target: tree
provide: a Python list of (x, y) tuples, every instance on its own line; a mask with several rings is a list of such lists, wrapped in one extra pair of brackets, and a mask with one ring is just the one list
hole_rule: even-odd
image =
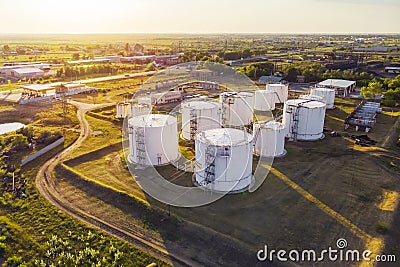
[(294, 67), (290, 67), (287, 71), (286, 78), (287, 81), (292, 82), (296, 82), (298, 74), (298, 70)]
[(143, 45), (136, 43), (134, 46), (134, 51), (138, 53), (143, 53), (144, 49)]
[(388, 88), (393, 89), (400, 87), (400, 75), (396, 76), (395, 78), (388, 82)]
[(390, 89), (383, 93), (384, 96), (386, 100), (400, 101), (400, 87), (399, 87), (395, 89)]
[(371, 81), (368, 85), (361, 88), (361, 95), (365, 98), (374, 98), (377, 96), (381, 95), (383, 90), (383, 87), (381, 83), (377, 81)]
[(4, 53), (5, 54), (9, 54), (11, 51), (11, 49), (8, 44), (4, 44), (6, 45), (3, 45), (3, 49), (2, 49)]
[(79, 60), (80, 57), (79, 53), (73, 53), (72, 58), (74, 60)]
[(12, 147), (16, 150), (20, 150), (25, 149), (28, 145), (28, 141), (27, 137), (21, 134), (17, 134), (14, 138), (12, 142)]
[(131, 50), (131, 48), (129, 44), (130, 43), (126, 43), (124, 49), (128, 54)]

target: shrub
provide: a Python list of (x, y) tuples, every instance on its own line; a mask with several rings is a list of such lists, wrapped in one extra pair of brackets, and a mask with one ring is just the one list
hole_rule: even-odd
[(389, 227), (388, 223), (384, 222), (378, 222), (377, 224), (376, 222), (375, 228), (376, 232), (380, 233), (381, 234), (385, 234), (389, 231)]

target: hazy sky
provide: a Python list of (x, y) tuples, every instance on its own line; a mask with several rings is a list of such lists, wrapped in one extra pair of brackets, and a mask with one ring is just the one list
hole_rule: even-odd
[(400, 32), (400, 0), (106, 0), (0, 0), (1, 33), (396, 33)]

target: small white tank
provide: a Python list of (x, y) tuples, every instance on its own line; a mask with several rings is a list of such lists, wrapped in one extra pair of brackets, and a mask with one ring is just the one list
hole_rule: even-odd
[(120, 102), (116, 104), (116, 118), (121, 118), (119, 119), (126, 118), (128, 116), (129, 112), (129, 108), (130, 104), (127, 102)]
[(205, 99), (197, 99), (193, 100), (186, 101), (181, 105), (182, 121), (182, 138), (189, 140), (195, 140), (196, 134), (202, 131), (221, 127), (220, 120), (221, 115), (220, 104), (217, 102)]
[(250, 125), (253, 121), (254, 94), (255, 93), (249, 92), (225, 92), (220, 94), (220, 99), (222, 111), (221, 124), (226, 127), (232, 126), (235, 127), (240, 127), (246, 125)]
[(141, 104), (131, 103), (130, 108), (130, 110), (129, 115), (136, 116), (150, 114), (152, 109), (152, 108), (150, 105), (146, 104)]
[(246, 190), (252, 182), (252, 165), (253, 155), (252, 136), (245, 131), (229, 128), (223, 128), (219, 129), (214, 129), (205, 131), (198, 134), (196, 140), (196, 171), (195, 180), (197, 185), (201, 186), (214, 191), (227, 192)]
[(287, 101), (288, 97), (288, 90), (289, 86), (284, 84), (267, 84), (266, 87), (267, 90), (271, 90), (277, 93), (278, 98), (278, 102), (276, 103), (283, 103)]
[(325, 115), (325, 111), (326, 107), (325, 103), (317, 101), (300, 99), (292, 99), (285, 102), (283, 116), (283, 123), (285, 126), (286, 137), (290, 138), (294, 140), (310, 140), (308, 141), (317, 140), (323, 138), (323, 131)]
[(277, 157), (282, 156), (286, 154), (284, 147), (285, 143), (285, 128), (283, 124), (275, 121), (268, 121), (270, 122), (258, 123), (254, 124), (253, 128), (254, 144), (255, 155), (256, 154), (263, 157)]
[(323, 97), (326, 104), (326, 108), (329, 109), (333, 109), (334, 107), (335, 95), (335, 91), (334, 89), (326, 88), (312, 88), (311, 93), (311, 95), (314, 95)]
[(152, 101), (151, 97), (139, 97), (138, 100), (138, 104), (146, 104), (150, 106), (153, 104)]
[(129, 160), (134, 163), (145, 166), (154, 165), (152, 166), (164, 165), (179, 159), (177, 120), (175, 117), (169, 115), (155, 114), (149, 114), (147, 115), (142, 115), (131, 118), (128, 122), (129, 148)]
[(255, 100), (254, 109), (260, 111), (270, 111), (275, 110), (275, 105), (278, 101), (277, 93), (271, 90), (256, 90), (255, 93)]

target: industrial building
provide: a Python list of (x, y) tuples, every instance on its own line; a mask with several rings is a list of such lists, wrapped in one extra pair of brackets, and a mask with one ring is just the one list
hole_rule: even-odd
[(121, 57), (120, 60), (121, 63), (125, 63), (134, 64), (132, 63), (138, 64), (142, 64), (149, 63), (155, 60), (155, 55), (146, 55), (144, 56), (137, 56)]
[(45, 72), (42, 70), (38, 68), (30, 67), (28, 67), (24, 68), (10, 69), (10, 75), (7, 75), (14, 78), (21, 79), (25, 78), (25, 79), (41, 77), (43, 76)]
[(177, 91), (166, 91), (168, 92), (160, 93), (155, 93), (150, 96), (151, 100), (151, 105), (159, 105), (176, 102), (183, 100), (182, 93), (183, 92)]
[(328, 79), (326, 80), (321, 82), (316, 85), (316, 87), (321, 87), (326, 88), (335, 89), (335, 92), (336, 96), (343, 97), (347, 97), (351, 92), (355, 91), (356, 85), (356, 81), (345, 80), (337, 79)]
[(377, 113), (381, 113), (382, 112), (382, 108), (380, 108), (380, 104), (379, 103), (371, 102), (367, 102), (363, 101), (357, 106), (351, 114), (349, 114), (345, 120), (345, 129), (348, 129), (351, 125), (355, 126), (356, 131), (360, 130), (361, 129), (365, 129), (365, 132), (368, 132), (375, 126), (376, 122), (376, 117)]

